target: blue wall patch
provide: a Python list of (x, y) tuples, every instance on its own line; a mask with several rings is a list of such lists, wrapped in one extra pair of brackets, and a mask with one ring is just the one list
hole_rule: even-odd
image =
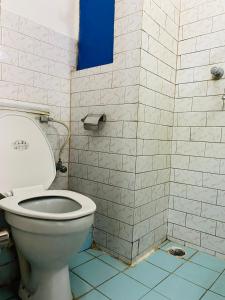
[(80, 0), (80, 22), (79, 43), (78, 64), (77, 69), (80, 70), (84, 69), (98, 66), (111, 63), (113, 62), (114, 31), (115, 2), (115, 0)]

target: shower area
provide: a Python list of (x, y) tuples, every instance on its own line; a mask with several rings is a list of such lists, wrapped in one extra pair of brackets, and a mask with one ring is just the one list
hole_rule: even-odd
[[(223, 258), (225, 251), (225, 146), (224, 77), (218, 78), (210, 72), (212, 67), (225, 68), (225, 3), (221, 0), (187, 0), (149, 1), (122, 0), (116, 2), (114, 44), (114, 60), (113, 64), (98, 67), (72, 73), (71, 89), (71, 125), (72, 135), (70, 147), (69, 180), (69, 188), (90, 196), (97, 205), (94, 228), (94, 239), (96, 246), (129, 263), (133, 262), (168, 239)], [(81, 120), (87, 113), (106, 114), (108, 120), (102, 130), (94, 133), (84, 130)]]

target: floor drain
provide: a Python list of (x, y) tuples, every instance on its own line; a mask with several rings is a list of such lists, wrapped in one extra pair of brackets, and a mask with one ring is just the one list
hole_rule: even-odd
[(171, 255), (179, 257), (182, 257), (186, 255), (184, 254), (186, 254), (184, 250), (180, 248), (170, 248), (168, 251)]

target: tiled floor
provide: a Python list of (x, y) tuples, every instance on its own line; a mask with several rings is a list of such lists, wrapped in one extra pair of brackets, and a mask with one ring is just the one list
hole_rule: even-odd
[[(86, 300), (105, 300), (109, 299), (116, 300), (169, 300), (225, 300), (225, 261), (216, 258), (189, 248), (183, 247), (186, 252), (185, 258), (177, 258), (168, 254), (167, 251), (174, 243), (167, 242), (162, 245), (161, 249), (134, 267), (130, 267), (102, 252), (97, 250), (88, 250), (73, 257), (70, 264), (71, 269), (70, 272), (72, 289), (75, 299)], [(0, 300), (16, 299), (9, 291), (0, 289)]]

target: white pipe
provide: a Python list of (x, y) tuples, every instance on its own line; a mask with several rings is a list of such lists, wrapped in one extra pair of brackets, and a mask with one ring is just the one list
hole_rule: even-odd
[(0, 110), (8, 110), (17, 111), (35, 114), (41, 115), (45, 115), (49, 116), (50, 114), (48, 107), (44, 105), (39, 105), (31, 103), (15, 101), (11, 100), (10, 101), (6, 100), (0, 100)]

